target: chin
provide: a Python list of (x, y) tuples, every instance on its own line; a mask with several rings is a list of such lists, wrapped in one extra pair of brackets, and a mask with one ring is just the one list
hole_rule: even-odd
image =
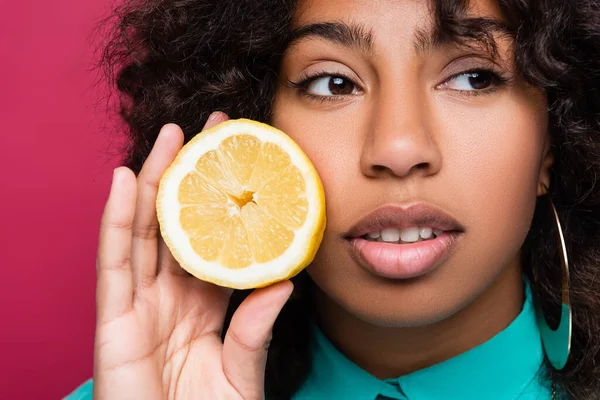
[(382, 304), (378, 302), (375, 304), (371, 304), (364, 302), (357, 304), (350, 299), (340, 299), (340, 306), (355, 317), (370, 325), (381, 327), (398, 328), (412, 328), (430, 326), (438, 323), (451, 317), (468, 305), (468, 302), (452, 301), (441, 301), (434, 299), (425, 304), (416, 304), (410, 301), (402, 301), (402, 299), (392, 304)]
[(365, 288), (357, 294), (360, 298), (349, 296), (342, 294), (333, 300), (348, 313), (370, 325), (385, 327), (405, 328), (414, 327), (422, 327), (432, 325), (449, 318), (463, 309), (469, 304), (469, 298), (465, 298), (464, 294), (445, 295), (441, 293), (432, 296), (426, 291), (419, 291), (407, 287), (390, 294), (380, 288)]

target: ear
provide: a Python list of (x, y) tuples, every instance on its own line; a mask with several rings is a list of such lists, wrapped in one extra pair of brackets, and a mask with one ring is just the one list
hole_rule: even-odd
[(554, 162), (554, 155), (551, 149), (550, 141), (547, 141), (544, 150), (544, 155), (541, 163), (539, 175), (538, 182), (537, 196), (541, 196), (545, 194), (543, 188), (542, 184), (546, 186), (546, 188), (550, 188), (550, 170)]

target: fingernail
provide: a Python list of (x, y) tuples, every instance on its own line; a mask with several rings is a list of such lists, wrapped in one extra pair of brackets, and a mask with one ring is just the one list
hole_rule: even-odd
[(168, 129), (171, 124), (172, 123), (168, 123), (163, 125), (159, 132), (159, 137), (163, 135), (166, 130), (168, 130)]
[(211, 113), (207, 121), (207, 123), (209, 122), (213, 122), (220, 116), (221, 112), (217, 111), (212, 113)]

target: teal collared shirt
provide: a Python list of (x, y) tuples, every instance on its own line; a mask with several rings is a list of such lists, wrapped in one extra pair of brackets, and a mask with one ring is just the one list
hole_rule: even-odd
[[(456, 400), (551, 400), (551, 387), (543, 378), (543, 365), (544, 355), (530, 288), (526, 284), (526, 294), (523, 308), (519, 315), (508, 327), (486, 342), (462, 354), (443, 362), (398, 378), (380, 380), (359, 367), (337, 350), (315, 325), (312, 349), (313, 367), (304, 383), (293, 397), (293, 400), (347, 399), (356, 400), (374, 400), (386, 397), (401, 400), (440, 400), (445, 399)], [(92, 400), (92, 381), (89, 380), (68, 396), (65, 400)]]
[(518, 400), (551, 399), (551, 386), (544, 380), (543, 371), (544, 355), (530, 288), (526, 283), (525, 301), (521, 312), (509, 326), (488, 341), (468, 351), (446, 361), (397, 378), (380, 380), (359, 367), (337, 350), (319, 329), (314, 328), (313, 355), (313, 368), (304, 384), (294, 396), (292, 400), (346, 399), (367, 400), (376, 400), (379, 395), (401, 400), (430, 400), (449, 399), (472, 400)]

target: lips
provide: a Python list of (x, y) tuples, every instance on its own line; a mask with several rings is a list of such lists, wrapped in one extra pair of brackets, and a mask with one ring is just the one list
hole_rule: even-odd
[(397, 229), (399, 230), (414, 227), (431, 227), (429, 228), (445, 231), (465, 231), (464, 227), (444, 211), (434, 206), (423, 204), (416, 204), (406, 207), (391, 205), (384, 206), (377, 209), (363, 218), (353, 226), (345, 235), (346, 238), (355, 238), (363, 236), (373, 232), (377, 232), (387, 229)]
[[(351, 243), (350, 249), (353, 257), (363, 267), (373, 273), (387, 278), (398, 279), (407, 279), (423, 275), (432, 271), (444, 262), (450, 255), (457, 241), (465, 230), (463, 226), (441, 209), (425, 204), (415, 204), (407, 207), (390, 205), (379, 208), (362, 219), (349, 230), (343, 237)], [(418, 228), (420, 232), (422, 229), (435, 231), (436, 234), (425, 240), (412, 237), (409, 241), (398, 240), (392, 233), (409, 232)], [(374, 238), (379, 234), (385, 233), (384, 237)]]

